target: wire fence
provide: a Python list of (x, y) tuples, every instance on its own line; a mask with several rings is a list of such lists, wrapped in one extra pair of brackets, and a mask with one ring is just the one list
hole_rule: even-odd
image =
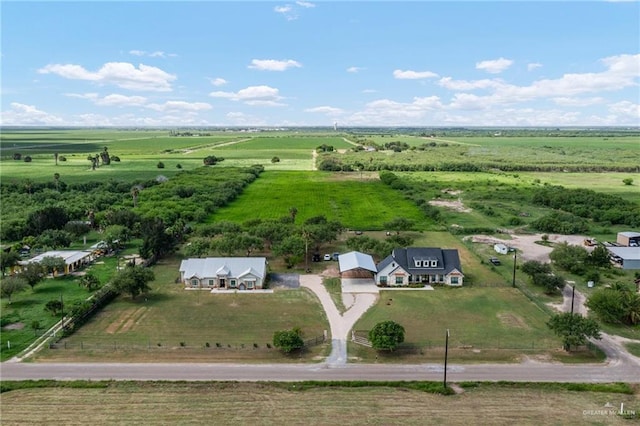
[[(75, 339), (63, 339), (49, 344), (49, 348), (53, 350), (100, 351), (100, 352), (111, 351), (158, 351), (187, 349), (191, 350), (220, 351), (266, 351), (277, 350), (271, 342), (236, 342), (230, 343), (224, 342), (171, 341), (159, 339), (153, 340), (147, 340), (146, 342), (121, 340), (116, 339), (110, 340), (106, 339), (101, 341), (87, 341)], [(325, 335), (320, 335), (304, 339), (304, 347), (307, 348), (319, 345), (325, 343), (327, 339)]]

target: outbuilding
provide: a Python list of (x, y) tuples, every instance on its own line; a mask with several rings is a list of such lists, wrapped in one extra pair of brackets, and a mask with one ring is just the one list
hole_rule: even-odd
[(628, 231), (624, 232), (619, 232), (617, 235), (617, 239), (616, 241), (619, 245), (627, 247), (636, 247), (640, 246), (640, 232)]
[(508, 252), (508, 248), (505, 244), (499, 243), (495, 244), (494, 247), (495, 252), (496, 252), (500, 254), (507, 254)]
[(640, 247), (606, 247), (623, 269), (628, 270), (635, 270), (640, 269)]

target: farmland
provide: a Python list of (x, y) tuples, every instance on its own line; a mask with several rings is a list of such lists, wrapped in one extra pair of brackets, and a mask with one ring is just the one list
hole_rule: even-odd
[(415, 382), (369, 384), (356, 382), (349, 386), (336, 383), (239, 383), (217, 382), (188, 383), (156, 382), (71, 382), (67, 386), (42, 384), (33, 387), (27, 382), (23, 387), (3, 394), (3, 424), (12, 425), (51, 422), (66, 424), (84, 423), (88, 417), (98, 423), (174, 424), (206, 418), (216, 418), (216, 424), (266, 424), (321, 425), (332, 424), (357, 425), (365, 423), (378, 424), (434, 424), (465, 425), (478, 423), (479, 418), (497, 425), (527, 424), (546, 425), (582, 425), (587, 423), (618, 425), (629, 424), (630, 420), (616, 414), (621, 402), (629, 414), (640, 409), (640, 401), (637, 389), (616, 385), (602, 386), (598, 389), (579, 391), (569, 386), (549, 384), (469, 383), (462, 384), (465, 393), (447, 396), (420, 390), (419, 386), (435, 389), (440, 384)]

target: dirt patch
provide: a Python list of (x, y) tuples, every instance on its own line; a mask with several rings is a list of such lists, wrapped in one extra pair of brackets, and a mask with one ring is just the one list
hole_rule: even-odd
[(496, 237), (485, 235), (474, 235), (466, 238), (470, 238), (473, 243), (492, 244), (501, 243), (514, 248), (518, 249), (518, 258), (525, 261), (532, 260), (548, 263), (550, 254), (555, 244), (566, 242), (571, 245), (582, 245), (586, 236), (574, 235), (548, 234), (548, 241), (551, 245), (547, 246), (536, 243), (542, 240), (542, 234), (530, 234), (524, 235), (510, 234), (511, 239), (501, 239)]
[(460, 198), (457, 200), (431, 200), (427, 203), (433, 206), (442, 207), (459, 212), (467, 213), (472, 211), (472, 209), (465, 207)]
[(517, 315), (513, 313), (498, 313), (497, 316), (503, 325), (514, 328), (526, 329), (530, 329), (530, 327), (522, 318)]
[(20, 322), (15, 322), (17, 323), (12, 323), (5, 326), (1, 329), (8, 330), (20, 330), (24, 328), (24, 323)]
[(321, 275), (324, 277), (340, 277), (340, 274), (338, 268), (335, 266), (329, 266), (328, 268), (323, 271), (322, 271)]
[(460, 190), (456, 190), (448, 188), (441, 190), (442, 193), (452, 195), (458, 195), (462, 193), (464, 191)]

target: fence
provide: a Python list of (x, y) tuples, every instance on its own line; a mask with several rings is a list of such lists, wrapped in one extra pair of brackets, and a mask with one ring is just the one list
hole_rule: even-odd
[[(49, 344), (49, 349), (100, 351), (100, 352), (117, 351), (154, 351), (177, 350), (187, 349), (192, 350), (219, 351), (269, 351), (275, 349), (272, 343), (246, 342), (225, 343), (217, 342), (212, 343), (208, 342), (199, 343), (183, 341), (179, 342), (155, 341), (148, 340), (147, 342), (119, 340), (90, 341), (74, 340), (66, 338)], [(318, 335), (304, 340), (304, 347), (307, 348), (322, 344), (326, 341), (326, 335)]]

